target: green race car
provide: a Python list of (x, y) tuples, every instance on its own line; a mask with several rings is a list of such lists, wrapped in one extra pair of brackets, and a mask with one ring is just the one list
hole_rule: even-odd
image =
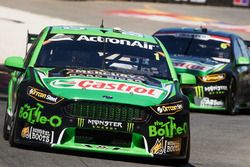
[(29, 36), (29, 42), (33, 43), (24, 59), (20, 57), (10, 57), (5, 60), (5, 66), (15, 70), (9, 83), (7, 107), (4, 126), (4, 138), (9, 140), (10, 145), (14, 146), (18, 144), (83, 151), (157, 158), (170, 160), (175, 158), (181, 163), (187, 163), (189, 159), (190, 145), (189, 104), (187, 97), (181, 93), (179, 79), (182, 84), (195, 84), (195, 78), (186, 74), (181, 74), (178, 79), (171, 61), (162, 44), (154, 37), (141, 34), (123, 31), (119, 29), (88, 27), (55, 26), (46, 28), (37, 36)]
[(197, 85), (183, 86), (182, 89), (183, 93), (189, 97), (190, 105), (191, 109), (194, 109), (202, 111), (216, 111), (221, 113), (225, 113), (233, 115), (238, 113), (239, 109), (250, 108), (250, 81), (249, 83), (250, 75), (250, 53), (245, 41), (238, 35), (228, 32), (219, 31), (203, 28), (163, 28), (155, 33), (154, 36), (158, 38), (164, 45), (167, 49), (174, 64), (177, 73), (181, 73), (185, 72), (194, 75), (197, 81)]

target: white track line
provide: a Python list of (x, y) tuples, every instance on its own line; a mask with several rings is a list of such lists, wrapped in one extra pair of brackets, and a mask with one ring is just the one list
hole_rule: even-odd
[(54, 25), (80, 25), (80, 23), (73, 22), (57, 18), (35, 14), (28, 12), (9, 8), (0, 6), (0, 64), (2, 64), (3, 63), (5, 58), (9, 56), (15, 55), (16, 56), (24, 56), (25, 54), (27, 31), (28, 29), (30, 33), (39, 33), (45, 26)]

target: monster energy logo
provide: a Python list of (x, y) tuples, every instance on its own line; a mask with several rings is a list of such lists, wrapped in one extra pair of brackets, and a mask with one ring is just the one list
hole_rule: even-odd
[(77, 118), (77, 126), (81, 128), (84, 126), (84, 122), (85, 122), (84, 118)]
[[(134, 127), (134, 123), (127, 123), (127, 126), (124, 126), (122, 122), (109, 121), (99, 120), (87, 119), (81, 118), (77, 118), (77, 126), (80, 128), (84, 128), (82, 127), (89, 128), (99, 129), (106, 130), (125, 130), (129, 133), (133, 132)], [(127, 127), (126, 129), (124, 128)]]
[(133, 133), (134, 124), (135, 123), (127, 123), (127, 132), (131, 133), (132, 131)]
[(200, 97), (204, 97), (204, 87), (202, 86), (196, 86), (195, 89), (196, 96)]

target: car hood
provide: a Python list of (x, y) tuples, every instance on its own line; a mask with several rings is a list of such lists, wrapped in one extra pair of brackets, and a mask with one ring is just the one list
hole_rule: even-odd
[(171, 58), (175, 67), (176, 72), (179, 73), (188, 73), (192, 74), (196, 76), (203, 76), (207, 75), (211, 73), (215, 73), (216, 72), (224, 69), (227, 65), (228, 64), (213, 61), (204, 59), (198, 59), (182, 57), (173, 57)]
[[(123, 75), (123, 78), (111, 77), (113, 76), (108, 77), (105, 75), (100, 75), (100, 69), (98, 75), (89, 75), (91, 70), (88, 71), (88, 76), (85, 69), (82, 73), (80, 69), (74, 73), (69, 73), (73, 69), (68, 69), (58, 70), (52, 69), (38, 68), (34, 70), (42, 85), (47, 89), (53, 94), (60, 97), (71, 100), (82, 100), (101, 101), (117, 103), (123, 103), (135, 105), (146, 106), (150, 106), (159, 104), (165, 99), (171, 96), (175, 95), (175, 89), (174, 84), (172, 81), (153, 79), (149, 79), (141, 77), (138, 79), (131, 79), (129, 75)], [(115, 75), (114, 73), (111, 75)]]

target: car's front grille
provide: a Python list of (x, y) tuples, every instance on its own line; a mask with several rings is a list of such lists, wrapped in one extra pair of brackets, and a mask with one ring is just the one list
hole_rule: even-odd
[(77, 117), (95, 119), (105, 120), (120, 121), (128, 122), (139, 121), (145, 121), (147, 118), (149, 116), (144, 107), (134, 106), (135, 105), (130, 105), (115, 103), (96, 102), (86, 101), (79, 101), (77, 102), (73, 102), (66, 105), (65, 105), (62, 109), (67, 116), (73, 117)]

